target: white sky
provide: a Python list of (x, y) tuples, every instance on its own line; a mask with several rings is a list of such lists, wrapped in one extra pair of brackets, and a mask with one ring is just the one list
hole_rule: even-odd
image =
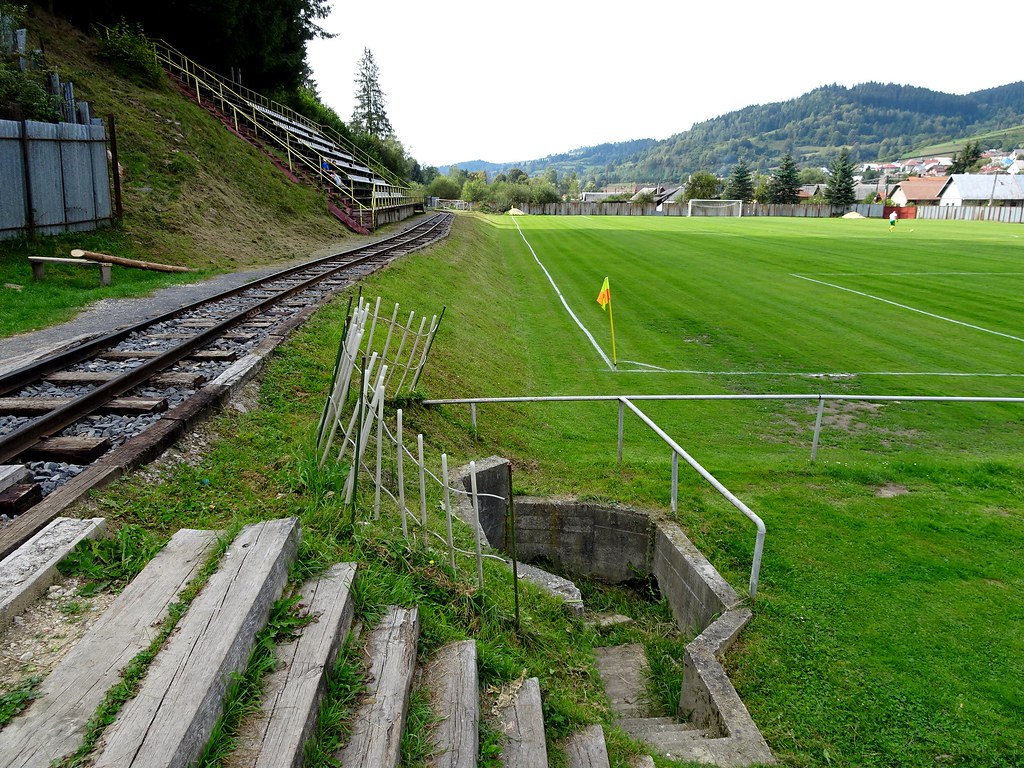
[[(659, 2), (548, 0), (493, 2), (486, 0), (392, 0), (369, 7), (333, 0), (334, 11), (321, 25), (338, 37), (310, 42), (307, 53), (322, 100), (347, 121), (352, 114), (357, 68), (365, 47), (374, 55), (390, 121), (407, 151), (423, 165), (439, 166), (480, 159), (498, 163), (532, 160), (586, 146), (642, 138), (664, 139), (702, 121), (746, 106), (788, 100), (825, 84), (853, 85), (870, 81), (897, 83), (962, 94), (1024, 79), (1019, 63), (1018, 2), (993, 0), (971, 8), (944, 0), (926, 5), (870, 4), (866, 5), (754, 0), (663, 0)], [(969, 31), (960, 26), (968, 17), (975, 23)]]

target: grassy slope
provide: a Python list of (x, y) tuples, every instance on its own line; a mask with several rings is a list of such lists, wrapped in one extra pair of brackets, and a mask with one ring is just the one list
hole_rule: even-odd
[(57, 67), (63, 79), (74, 81), (76, 97), (93, 102), (96, 115), (115, 115), (120, 163), (124, 167), (123, 196), (125, 216), (122, 225), (100, 231), (19, 241), (0, 241), (0, 282), (24, 286), (21, 291), (0, 288), (0, 334), (9, 335), (66, 319), (87, 303), (103, 298), (144, 293), (162, 285), (196, 278), (114, 268), (113, 286), (102, 290), (93, 271), (51, 267), (44, 282), (33, 283), (26, 255), (67, 255), (72, 248), (81, 247), (130, 258), (185, 265), (201, 270), (199, 276), (301, 258), (318, 249), (348, 239), (347, 230), (327, 213), (316, 192), (293, 185), (255, 150), (234, 137), (200, 107), (184, 99), (170, 84), (159, 90), (141, 88), (112, 74), (96, 57), (95, 41), (33, 5), (29, 24), (32, 44), (43, 44), (50, 64)]

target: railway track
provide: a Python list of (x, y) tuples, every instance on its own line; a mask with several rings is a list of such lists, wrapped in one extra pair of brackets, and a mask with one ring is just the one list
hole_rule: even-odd
[(207, 412), (227, 400), (232, 389), (255, 375), (264, 357), (331, 296), (394, 259), (434, 243), (448, 234), (453, 215), (441, 212), (398, 234), (350, 251), (299, 265), (130, 327), (122, 328), (0, 376), (0, 558), (5, 556), (90, 489), (110, 482), (126, 470), (151, 460)]

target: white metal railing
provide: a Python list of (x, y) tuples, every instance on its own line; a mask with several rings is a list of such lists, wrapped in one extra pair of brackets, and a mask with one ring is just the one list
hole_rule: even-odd
[(524, 403), (609, 402), (613, 401), (619, 403), (617, 448), (619, 464), (623, 460), (625, 408), (629, 408), (657, 435), (672, 448), (671, 509), (676, 513), (678, 500), (678, 461), (680, 456), (727, 500), (758, 526), (754, 550), (748, 594), (753, 598), (756, 594), (766, 530), (763, 521), (644, 413), (631, 401), (798, 400), (818, 402), (811, 452), (811, 462), (816, 459), (826, 401), (925, 402), (1024, 403), (1024, 397), (984, 397), (860, 395), (832, 394), (731, 394), (703, 395), (641, 394), (637, 395), (578, 395), (489, 397), (434, 399), (421, 401), (424, 406), (466, 404), (470, 406), (471, 422), (474, 432), (478, 429), (477, 404)]

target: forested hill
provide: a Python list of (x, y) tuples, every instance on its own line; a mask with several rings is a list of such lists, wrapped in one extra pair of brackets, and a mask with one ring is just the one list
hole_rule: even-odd
[[(827, 85), (787, 101), (747, 107), (694, 125), (691, 129), (659, 141), (643, 140), (596, 146), (515, 165), (532, 174), (553, 167), (561, 174), (575, 171), (581, 179), (593, 179), (601, 183), (616, 181), (679, 181), (698, 169), (725, 174), (742, 155), (757, 169), (766, 170), (777, 165), (783, 154), (790, 151), (801, 166), (827, 166), (840, 147), (849, 147), (854, 162), (896, 158), (913, 154), (916, 148), (1024, 124), (1024, 81), (963, 95), (948, 94), (918, 87), (870, 82), (854, 86)], [(475, 164), (467, 163), (458, 167), (475, 171)]]

